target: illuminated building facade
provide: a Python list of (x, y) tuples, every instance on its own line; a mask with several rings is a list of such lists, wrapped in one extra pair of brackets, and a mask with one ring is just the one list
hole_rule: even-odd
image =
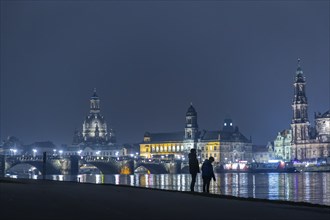
[(159, 133), (152, 133), (146, 132), (144, 136), (144, 140), (143, 141), (140, 145), (140, 155), (141, 157), (150, 158), (163, 158), (171, 159), (175, 158), (180, 159), (184, 156), (184, 152), (188, 152), (188, 149), (184, 149), (183, 136), (184, 138), (184, 132)]
[(330, 110), (321, 115), (321, 113), (315, 114), (315, 127), (311, 127), (308, 117), (308, 105), (305, 87), (306, 85), (306, 81), (299, 63), (300, 62), (298, 59), (298, 66), (294, 83), (294, 96), (292, 105), (293, 111), (293, 116), (291, 124), (292, 136), (292, 159), (296, 159), (301, 160), (311, 159), (322, 158), (330, 156)]
[(241, 161), (241, 160), (251, 162), (252, 160), (252, 140), (245, 137), (239, 130), (238, 126), (234, 126), (233, 121), (230, 119), (225, 119), (224, 121), (222, 130), (220, 132), (220, 138), (221, 144), (220, 148), (221, 154), (221, 162), (224, 163), (232, 162)]
[(146, 132), (143, 141), (140, 145), (140, 156), (147, 158), (180, 159), (186, 159), (187, 154), (189, 153), (191, 148), (196, 148), (199, 134), (197, 120), (197, 112), (191, 104), (187, 111), (186, 116), (185, 129), (181, 132), (157, 133), (152, 133)]
[(273, 143), (272, 142), (268, 142), (267, 145), (254, 145), (252, 146), (253, 158), (253, 162), (262, 163), (266, 163), (270, 161), (268, 160), (272, 160), (275, 159), (274, 151), (273, 147)]
[(292, 133), (290, 129), (286, 129), (281, 132), (278, 132), (278, 134), (275, 140), (274, 141), (274, 155), (275, 159), (280, 159), (285, 161), (289, 161), (292, 159), (291, 156), (291, 151)]
[(201, 159), (202, 161), (206, 159), (211, 156), (215, 158), (215, 163), (231, 163), (241, 161), (245, 161), (252, 162), (252, 141), (246, 138), (239, 130), (237, 126), (233, 127), (233, 121), (230, 119), (225, 119), (224, 121), (222, 130), (216, 131), (202, 131), (198, 144), (198, 149), (201, 153)]
[(243, 160), (252, 161), (252, 143), (239, 132), (238, 127), (234, 128), (231, 119), (226, 119), (222, 130), (214, 131), (198, 131), (197, 113), (194, 107), (191, 104), (187, 111), (184, 131), (180, 132), (158, 133), (152, 133), (146, 132), (143, 141), (140, 145), (140, 156), (147, 158), (176, 159), (187, 159), (188, 154), (192, 148), (197, 149), (198, 156), (200, 163), (211, 156), (215, 158), (215, 163), (223, 163), (238, 160)]

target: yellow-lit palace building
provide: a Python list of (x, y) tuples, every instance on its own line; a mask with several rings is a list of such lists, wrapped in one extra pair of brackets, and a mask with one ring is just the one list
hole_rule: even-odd
[(186, 160), (191, 148), (197, 149), (198, 156), (200, 163), (211, 156), (215, 158), (215, 163), (226, 163), (241, 160), (252, 161), (252, 142), (239, 132), (238, 127), (234, 128), (231, 119), (225, 119), (222, 130), (214, 131), (198, 130), (197, 113), (194, 107), (190, 105), (186, 113), (186, 118), (184, 131), (163, 133), (154, 133), (146, 132), (143, 141), (140, 145), (140, 156), (145, 158), (162, 159), (166, 160), (177, 159)]

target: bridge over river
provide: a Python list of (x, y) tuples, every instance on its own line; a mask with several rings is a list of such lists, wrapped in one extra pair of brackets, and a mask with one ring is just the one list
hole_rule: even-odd
[(10, 169), (20, 164), (26, 164), (36, 168), (42, 175), (58, 175), (63, 174), (78, 175), (84, 165), (95, 166), (103, 174), (129, 174), (145, 172), (146, 173), (159, 174), (178, 173), (187, 172), (188, 164), (181, 161), (156, 161), (158, 162), (132, 158), (120, 158), (93, 156), (80, 156), (76, 155), (68, 156), (26, 156), (22, 155), (18, 156), (8, 156), (0, 155), (0, 176), (3, 176)]

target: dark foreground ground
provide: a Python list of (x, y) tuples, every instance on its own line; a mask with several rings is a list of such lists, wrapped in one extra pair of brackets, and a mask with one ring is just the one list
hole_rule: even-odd
[(214, 195), (206, 195), (199, 193), (179, 192), (148, 189), (124, 186), (87, 184), (68, 182), (62, 182), (35, 180), (20, 180), (6, 179), (2, 178), (0, 181), (0, 220), (15, 219), (110, 219), (165, 219), (170, 220), (183, 219), (192, 220), (217, 219), (228, 220), (232, 219), (243, 220), (248, 219), (257, 220), (279, 220), (288, 219), (307, 220), (318, 219), (316, 220), (330, 219), (330, 206), (312, 205), (301, 203), (277, 202), (264, 200), (244, 199), (237, 199), (234, 197)]

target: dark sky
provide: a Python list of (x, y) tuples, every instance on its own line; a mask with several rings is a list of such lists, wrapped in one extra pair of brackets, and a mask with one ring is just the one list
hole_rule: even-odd
[(92, 1), (25, 1), (1, 1), (1, 140), (10, 135), (16, 136), (26, 143), (49, 140), (59, 144), (71, 144), (74, 128), (82, 129), (83, 120), (89, 112), (89, 99), (95, 87), (101, 99), (101, 110), (109, 125), (116, 130), (119, 142), (140, 142), (145, 131), (156, 132), (183, 131), (186, 111), (192, 101), (198, 113), (198, 121), (200, 129), (213, 130), (220, 129), (224, 118), (230, 117), (247, 138), (251, 135), (255, 144), (265, 144), (276, 137), (278, 131), (289, 127), (292, 114), (291, 105), (293, 94), (292, 85), (298, 58), (302, 59), (302, 67), (307, 80), (307, 93), (309, 104), (309, 116), (313, 124), (313, 111), (325, 112), (330, 107), (329, 50), (329, 1), (233, 1)]

